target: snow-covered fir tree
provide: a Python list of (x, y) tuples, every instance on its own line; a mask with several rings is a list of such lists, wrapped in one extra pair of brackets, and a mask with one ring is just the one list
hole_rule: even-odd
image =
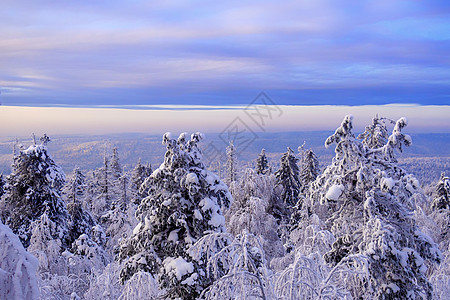
[(303, 194), (307, 192), (309, 188), (309, 184), (316, 179), (320, 172), (319, 161), (317, 157), (314, 152), (310, 149), (303, 151), (300, 167), (300, 174), (299, 176), (301, 184), (301, 191)]
[(102, 168), (101, 167), (93, 171), (93, 181), (92, 187), (94, 187), (92, 200), (91, 205), (91, 211), (94, 215), (97, 221), (100, 221), (100, 217), (109, 209), (113, 201), (114, 195), (114, 181), (112, 178), (112, 173), (110, 163), (110, 159), (105, 149)]
[(440, 242), (441, 250), (450, 252), (450, 189), (450, 179), (442, 173), (438, 182), (435, 187), (435, 191), (433, 194), (433, 199), (431, 203), (431, 217), (439, 228), (440, 233), (439, 234), (438, 241)]
[(280, 161), (280, 169), (275, 172), (276, 180), (277, 178), (277, 184), (283, 187), (282, 198), (286, 205), (290, 207), (295, 206), (298, 201), (301, 188), (301, 183), (299, 177), (299, 168), (297, 164), (298, 160), (295, 155), (292, 149), (288, 147), (288, 151), (283, 154)]
[(140, 158), (135, 167), (131, 173), (131, 177), (129, 183), (129, 193), (130, 201), (135, 204), (138, 205), (144, 196), (146, 191), (141, 191), (141, 187), (145, 179), (149, 177), (152, 173), (151, 164), (145, 165), (141, 164), (141, 160)]
[(39, 259), (39, 273), (47, 273), (62, 275), (66, 275), (66, 262), (64, 258), (61, 254), (65, 249), (70, 247), (70, 245), (63, 247), (62, 240), (63, 242), (63, 237), (61, 234), (61, 230), (56, 222), (52, 221), (46, 212), (40, 216), (40, 218), (31, 223), (32, 233), (30, 240), (30, 245), (27, 250)]
[(256, 160), (256, 165), (255, 169), (257, 174), (261, 174), (264, 175), (270, 173), (270, 169), (269, 164), (265, 151), (265, 149), (262, 149)]
[(0, 200), (1, 198), (4, 193), (4, 187), (6, 183), (4, 179), (4, 178), (3, 174), (0, 174)]
[(269, 262), (274, 257), (282, 256), (284, 252), (283, 246), (277, 232), (278, 223), (282, 216), (286, 214), (285, 210), (284, 203), (275, 191), (276, 180), (274, 175), (265, 175), (257, 174), (254, 169), (246, 168), (240, 179), (230, 189), (233, 196), (233, 203), (228, 211), (226, 215), (227, 229), (230, 233), (236, 236), (246, 231), (256, 236), (260, 236), (263, 238), (262, 242), (263, 248)]
[(137, 223), (130, 219), (134, 217), (135, 210), (133, 206), (129, 205), (129, 200), (127, 192), (128, 188), (128, 178), (127, 174), (124, 174), (117, 179), (115, 188), (117, 196), (106, 213), (101, 216), (101, 223), (105, 229), (106, 239), (106, 249), (112, 256), (117, 249), (120, 240), (124, 234), (132, 233), (132, 224)]
[(110, 160), (110, 164), (111, 176), (113, 181), (118, 180), (122, 175), (123, 171), (122, 167), (120, 163), (118, 152), (118, 148), (117, 147), (113, 147), (112, 151), (112, 155)]
[(354, 138), (352, 131), (352, 116), (346, 116), (341, 125), (326, 141), (327, 146), (336, 143), (336, 155), (331, 165), (312, 183), (311, 190), (312, 212), (317, 213), (325, 221), (326, 227), (336, 238), (331, 250), (325, 256), (327, 262), (336, 265), (349, 257), (367, 258), (370, 281), (359, 281), (359, 289), (353, 290), (352, 297), (360, 298), (393, 299), (430, 299), (432, 295), (432, 288), (425, 274), (428, 267), (440, 260), (440, 253), (435, 243), (427, 236), (421, 232), (412, 217), (416, 201), (424, 196), (418, 182), (412, 175), (408, 174), (395, 163), (395, 150), (401, 150), (403, 145), (411, 145), (410, 137), (402, 133), (402, 129), (406, 126), (407, 122), (405, 118), (398, 119), (393, 131), (385, 146), (377, 149), (370, 149)]
[(225, 181), (228, 186), (229, 186), (234, 182), (237, 180), (238, 171), (237, 160), (236, 148), (232, 142), (230, 142), (228, 146), (226, 148), (226, 176)]
[(442, 173), (441, 172), (441, 176), (435, 188), (435, 192), (433, 196), (433, 200), (431, 206), (432, 210), (450, 210), (450, 178), (444, 175), (446, 174)]
[(51, 221), (56, 224), (57, 230), (53, 231), (53, 238), (61, 240), (63, 247), (67, 247), (70, 243), (67, 234), (68, 230), (67, 223), (68, 215), (65, 204), (61, 198), (61, 190), (65, 181), (65, 176), (62, 170), (54, 161), (48, 152), (46, 145), (48, 141), (48, 137), (44, 136), (44, 143), (37, 145), (35, 144), (26, 149), (20, 149), (13, 159), (12, 172), (6, 179), (5, 195), (3, 196), (0, 210), (2, 220), (18, 235), (21, 241), (26, 249), (30, 244), (30, 240), (32, 233), (31, 223), (40, 219), (44, 212)]
[(13, 233), (9, 227), (5, 225), (0, 221), (0, 299), (12, 299), (16, 300), (23, 299), (35, 300), (39, 299), (38, 281), (36, 275), (39, 262), (36, 258), (25, 250), (18, 237)]
[(365, 131), (359, 135), (358, 134), (358, 139), (361, 139), (363, 144), (367, 147), (372, 149), (381, 148), (386, 144), (388, 140), (389, 134), (386, 123), (394, 124), (395, 122), (392, 120), (387, 118), (381, 117), (377, 114), (372, 120), (372, 124), (365, 127)]
[(93, 217), (83, 204), (86, 200), (86, 178), (79, 168), (75, 168), (72, 175), (65, 185), (63, 192), (66, 198), (67, 208), (70, 218), (70, 222), (69, 226), (70, 230), (71, 240), (75, 241), (80, 235), (85, 234), (92, 236), (92, 228), (97, 225)]
[(139, 223), (133, 231), (133, 235), (121, 243), (119, 257), (125, 263), (120, 275), (122, 282), (129, 280), (136, 273), (140, 271), (149, 272), (155, 276), (159, 283), (160, 288), (165, 291), (166, 297), (188, 299), (193, 299), (199, 295), (203, 289), (211, 284), (213, 279), (209, 276), (206, 268), (207, 254), (205, 253), (194, 259), (188, 254), (189, 247), (201, 238), (208, 232), (223, 232), (225, 219), (222, 214), (223, 209), (227, 209), (231, 202), (231, 196), (226, 185), (220, 181), (218, 177), (207, 170), (201, 159), (201, 154), (197, 145), (203, 136), (199, 133), (192, 134), (188, 141), (184, 133), (179, 136), (178, 140), (172, 139), (168, 132), (163, 137), (163, 143), (167, 148), (163, 164), (155, 170), (145, 183), (149, 185), (149, 195), (143, 199), (136, 213)]

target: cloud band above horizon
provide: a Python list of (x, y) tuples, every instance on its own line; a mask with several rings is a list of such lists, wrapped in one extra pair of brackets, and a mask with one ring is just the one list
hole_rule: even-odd
[(407, 103), (446, 105), (450, 103), (450, 41), (450, 5), (444, 1), (333, 1), (329, 0), (309, 1), (229, 1), (225, 2), (197, 1), (105, 1), (38, 1), (4, 0), (0, 13), (0, 101), (3, 105), (42, 106), (63, 105), (72, 106), (129, 104), (133, 105), (186, 104), (208, 105), (245, 104), (263, 89), (282, 104), (297, 105), (339, 104), (344, 105)]
[(354, 114), (355, 133), (363, 130), (365, 126), (371, 123), (371, 118), (376, 114), (396, 120), (404, 116), (409, 120), (407, 132), (421, 132), (450, 133), (450, 106), (389, 105), (379, 106), (368, 105), (362, 106), (281, 106), (250, 107), (247, 111), (245, 107), (216, 107), (201, 107), (185, 109), (181, 107), (149, 109), (84, 108), (26, 107), (14, 107), (6, 106), (0, 107), (0, 137), (28, 136), (32, 133), (55, 135), (80, 134), (87, 135), (121, 133), (137, 133), (162, 134), (167, 131), (178, 132), (195, 132), (218, 133), (227, 131), (268, 132), (303, 131), (331, 131), (338, 127), (345, 115)]

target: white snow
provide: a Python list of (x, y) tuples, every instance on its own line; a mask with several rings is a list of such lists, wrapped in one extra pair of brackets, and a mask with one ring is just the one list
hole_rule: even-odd
[(169, 206), (171, 204), (172, 200), (170, 198), (162, 202), (162, 205), (167, 206)]
[(409, 183), (407, 183), (405, 188), (412, 194), (416, 193), (415, 192), (415, 190), (413, 186)]
[(206, 197), (204, 199), (200, 201), (199, 206), (202, 207), (202, 211), (204, 212), (215, 207), (216, 207), (216, 205), (210, 198)]
[(199, 184), (199, 181), (197, 175), (194, 173), (188, 173), (185, 180), (186, 184)]
[(194, 211), (194, 217), (199, 220), (203, 220), (203, 217), (200, 211), (196, 209)]
[(0, 299), (38, 299), (39, 295), (38, 282), (36, 277), (36, 273), (39, 264), (38, 260), (24, 249), (19, 239), (6, 224), (5, 226), (0, 220)]
[(392, 283), (391, 283), (386, 287), (388, 287), (394, 292), (392, 293), (397, 293), (400, 289), (396, 284)]
[(214, 211), (211, 217), (211, 220), (207, 223), (215, 227), (224, 226), (225, 222), (225, 217), (222, 215), (217, 213), (217, 211)]
[(193, 273), (191, 276), (181, 282), (181, 284), (190, 285), (194, 285), (195, 283), (195, 281), (198, 277), (198, 273)]
[(169, 274), (174, 274), (178, 280), (181, 280), (182, 276), (183, 276), (194, 271), (194, 267), (192, 263), (188, 262), (184, 259), (181, 257), (179, 257), (175, 259), (171, 257), (167, 257), (163, 262), (164, 267), (166, 272)]
[(382, 188), (384, 187), (388, 190), (392, 190), (392, 189), (395, 185), (395, 181), (390, 177), (386, 178), (382, 178), (381, 182), (381, 186)]
[(178, 240), (178, 233), (180, 230), (181, 229), (178, 229), (174, 230), (169, 233), (168, 240), (169, 241), (177, 242)]
[(344, 189), (344, 187), (341, 183), (341, 185), (332, 185), (329, 189), (325, 196), (328, 200), (332, 200), (337, 201), (341, 195)]
[(145, 217), (144, 221), (145, 223), (145, 227), (144, 225), (143, 231), (148, 230), (151, 226), (151, 221), (146, 217)]

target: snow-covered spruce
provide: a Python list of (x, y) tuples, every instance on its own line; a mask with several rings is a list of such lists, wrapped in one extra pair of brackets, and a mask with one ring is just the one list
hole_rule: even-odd
[(269, 165), (269, 164), (265, 151), (265, 149), (262, 149), (256, 160), (256, 164), (255, 169), (257, 174), (265, 175), (270, 173), (271, 171)]
[(90, 206), (90, 210), (96, 220), (96, 221), (100, 223), (100, 219), (103, 214), (107, 212), (111, 205), (115, 197), (114, 188), (114, 183), (113, 173), (111, 167), (110, 158), (105, 149), (103, 160), (103, 166), (93, 171), (92, 181), (92, 194)]
[(67, 222), (68, 216), (65, 204), (61, 198), (61, 190), (65, 181), (65, 176), (61, 168), (52, 159), (47, 150), (46, 143), (49, 141), (47, 136), (45, 143), (37, 145), (35, 144), (26, 149), (20, 149), (13, 159), (12, 172), (6, 179), (7, 183), (5, 189), (5, 194), (2, 199), (0, 210), (2, 221), (12, 229), (14, 233), (18, 235), (25, 248), (29, 246), (32, 233), (31, 222), (38, 220), (45, 212), (51, 221), (55, 223), (57, 228), (53, 233), (52, 238), (61, 240), (62, 247), (65, 248), (71, 244), (67, 234), (68, 230)]
[(277, 184), (283, 187), (282, 198), (286, 205), (290, 207), (295, 206), (298, 202), (301, 185), (299, 177), (299, 168), (297, 164), (298, 160), (295, 155), (292, 149), (288, 147), (288, 151), (283, 154), (280, 161), (280, 169), (275, 172), (275, 175), (277, 180)]
[(140, 271), (145, 271), (153, 274), (158, 281), (161, 289), (165, 291), (172, 298), (192, 299), (198, 296), (204, 288), (210, 285), (213, 279), (209, 276), (206, 269), (207, 259), (206, 255), (201, 255), (194, 259), (188, 254), (189, 247), (201, 238), (208, 232), (223, 232), (225, 219), (222, 214), (223, 210), (228, 208), (231, 202), (231, 196), (226, 185), (215, 175), (207, 171), (201, 159), (201, 154), (197, 144), (203, 138), (200, 133), (192, 134), (190, 139), (186, 140), (186, 134), (181, 134), (177, 140), (171, 138), (170, 134), (166, 133), (163, 137), (163, 143), (167, 148), (164, 161), (143, 184), (149, 186), (149, 192), (147, 197), (143, 199), (136, 212), (139, 223), (133, 231), (132, 236), (122, 242), (120, 246), (119, 259), (125, 262), (120, 276), (123, 283)]
[(0, 299), (5, 299), (18, 300), (27, 299), (31, 300), (39, 298), (38, 284), (36, 274), (38, 266), (38, 260), (26, 251), (16, 235), (11, 230), (11, 229), (0, 221)]
[(450, 211), (450, 178), (446, 176), (443, 172), (438, 182), (435, 187), (435, 192), (433, 196), (433, 200), (431, 206), (432, 209), (437, 211), (441, 210), (445, 210)]
[(395, 124), (395, 121), (384, 117), (379, 117), (378, 114), (373, 117), (372, 124), (365, 127), (365, 131), (359, 135), (358, 134), (358, 139), (361, 139), (363, 144), (368, 148), (375, 149), (383, 147), (388, 141), (389, 135), (386, 123)]
[(326, 229), (331, 231), (336, 238), (332, 248), (324, 257), (329, 263), (337, 264), (348, 257), (356, 255), (367, 258), (371, 284), (360, 282), (360, 288), (353, 297), (370, 297), (380, 299), (415, 299), (432, 297), (432, 288), (425, 275), (428, 266), (440, 261), (440, 252), (434, 242), (419, 230), (412, 217), (416, 202), (425, 197), (416, 179), (396, 165), (395, 150), (401, 150), (403, 145), (411, 145), (410, 137), (400, 132), (407, 124), (405, 117), (398, 120), (386, 145), (377, 149), (370, 149), (354, 138), (352, 131), (352, 116), (346, 116), (340, 127), (326, 141), (327, 146), (336, 143), (336, 155), (331, 165), (312, 183), (310, 209), (326, 221)]
[(139, 205), (141, 200), (145, 197), (145, 190), (141, 191), (141, 187), (145, 179), (151, 175), (152, 171), (150, 163), (149, 165), (143, 165), (140, 158), (134, 169), (132, 170), (128, 188), (130, 201), (136, 205)]
[(229, 188), (233, 196), (233, 202), (230, 208), (226, 214), (227, 230), (231, 233), (236, 236), (246, 231), (256, 236), (263, 236), (262, 244), (269, 262), (274, 257), (282, 256), (284, 252), (283, 246), (277, 232), (278, 223), (284, 215), (286, 215), (284, 203), (275, 191), (276, 180), (274, 174), (268, 175), (257, 174), (254, 169), (246, 168), (239, 180)]
[(4, 187), (6, 183), (4, 179), (4, 178), (3, 174), (0, 174), (0, 200), (1, 198), (4, 193)]
[(320, 172), (319, 161), (317, 157), (314, 152), (310, 149), (303, 151), (302, 156), (300, 167), (300, 172), (299, 177), (301, 184), (301, 193), (305, 195), (309, 190), (309, 184), (316, 179)]
[(231, 141), (228, 146), (226, 148), (226, 174), (225, 183), (229, 186), (234, 182), (236, 182), (238, 173), (238, 170), (236, 149), (233, 143)]
[(93, 237), (92, 228), (97, 225), (94, 219), (84, 205), (86, 198), (86, 189), (87, 187), (86, 178), (79, 168), (75, 168), (72, 175), (66, 184), (63, 191), (67, 205), (67, 209), (70, 216), (69, 231), (70, 231), (71, 241), (75, 241), (80, 235), (85, 234)]

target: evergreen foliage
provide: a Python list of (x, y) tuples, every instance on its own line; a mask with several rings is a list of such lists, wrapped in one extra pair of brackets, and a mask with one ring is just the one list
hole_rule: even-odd
[(237, 180), (238, 171), (237, 168), (237, 158), (236, 149), (233, 143), (231, 141), (228, 146), (226, 148), (226, 159), (227, 157), (226, 164), (226, 176), (225, 181), (228, 186), (229, 186), (234, 182)]
[(300, 170), (300, 174), (299, 176), (301, 184), (301, 193), (305, 194), (309, 188), (309, 184), (316, 179), (320, 172), (319, 163), (318, 159), (314, 152), (310, 148), (309, 150), (304, 151), (302, 157)]
[(435, 243), (418, 229), (412, 216), (417, 200), (424, 196), (416, 179), (397, 166), (394, 149), (401, 150), (403, 144), (407, 146), (411, 144), (410, 138), (401, 132), (407, 123), (405, 118), (399, 119), (385, 146), (378, 149), (370, 149), (355, 139), (352, 130), (352, 116), (346, 116), (340, 127), (327, 139), (326, 144), (336, 143), (336, 156), (333, 161), (312, 185), (311, 191), (312, 211), (318, 214), (326, 221), (326, 229), (331, 231), (336, 238), (331, 250), (324, 256), (328, 263), (337, 264), (353, 254), (368, 258), (368, 270), (370, 274), (370, 284), (361, 282), (361, 292), (352, 297), (372, 297), (380, 299), (432, 298), (432, 288), (425, 275), (427, 264), (440, 262), (440, 253)]
[(86, 200), (86, 178), (79, 168), (74, 168), (73, 175), (66, 184), (64, 190), (64, 194), (66, 198), (68, 212), (70, 216), (70, 223), (69, 225), (71, 241), (75, 241), (80, 235), (85, 234), (92, 236), (92, 228), (97, 224), (89, 212), (83, 205)]
[[(32, 233), (31, 223), (39, 219), (45, 213), (51, 221), (56, 223), (58, 230), (53, 232), (55, 238), (62, 239), (62, 246), (67, 247), (70, 242), (67, 238), (67, 221), (68, 215), (65, 204), (61, 198), (61, 190), (65, 181), (65, 176), (61, 168), (56, 164), (48, 153), (46, 145), (41, 144), (39, 145), (32, 145), (26, 149), (21, 149), (13, 158), (12, 172), (6, 179), (5, 195), (2, 199), (1, 213), (1, 217), (5, 224), (9, 226), (19, 237), (21, 241), (26, 249), (30, 244), (30, 240)], [(46, 138), (44, 141), (48, 142)]]
[(133, 235), (121, 243), (119, 257), (125, 264), (121, 272), (121, 281), (124, 282), (140, 271), (150, 272), (156, 276), (161, 289), (165, 289), (170, 297), (188, 299), (192, 299), (199, 295), (204, 288), (212, 283), (212, 278), (208, 276), (205, 268), (207, 257), (203, 256), (195, 260), (188, 254), (189, 247), (208, 232), (223, 232), (225, 219), (222, 214), (222, 210), (228, 208), (231, 202), (231, 196), (225, 184), (221, 182), (217, 176), (206, 170), (201, 158), (201, 154), (197, 144), (203, 136), (199, 133), (192, 134), (191, 139), (187, 140), (184, 133), (179, 136), (178, 140), (173, 139), (167, 132), (163, 137), (163, 143), (167, 148), (163, 165), (156, 169), (144, 184), (149, 185), (149, 195), (143, 199), (136, 212), (139, 223), (133, 231)]
[(435, 187), (435, 189), (434, 198), (432, 202), (431, 207), (433, 210), (450, 210), (450, 178), (446, 176), (443, 172), (438, 182)]
[(148, 178), (152, 172), (151, 165), (142, 165), (140, 158), (135, 167), (131, 173), (131, 177), (129, 183), (129, 187), (130, 201), (136, 205), (139, 205), (141, 200), (145, 197), (146, 193), (145, 189), (141, 191), (141, 187), (147, 177)]
[(387, 127), (386, 122), (393, 124), (396, 123), (392, 120), (387, 118), (381, 117), (377, 114), (372, 120), (372, 124), (365, 127), (365, 131), (359, 135), (358, 134), (358, 139), (361, 139), (363, 144), (367, 147), (371, 149), (375, 149), (383, 147), (387, 143), (389, 135)]
[(267, 157), (265, 153), (265, 149), (262, 149), (256, 160), (256, 173), (258, 174), (265, 175), (271, 172), (270, 171), (268, 160)]
[(274, 173), (277, 180), (277, 184), (283, 187), (282, 198), (284, 202), (288, 207), (292, 207), (296, 205), (299, 199), (299, 195), (301, 188), (301, 183), (299, 177), (299, 168), (297, 164), (298, 160), (295, 155), (292, 149), (288, 147), (288, 151), (283, 154), (280, 161), (280, 169)]

